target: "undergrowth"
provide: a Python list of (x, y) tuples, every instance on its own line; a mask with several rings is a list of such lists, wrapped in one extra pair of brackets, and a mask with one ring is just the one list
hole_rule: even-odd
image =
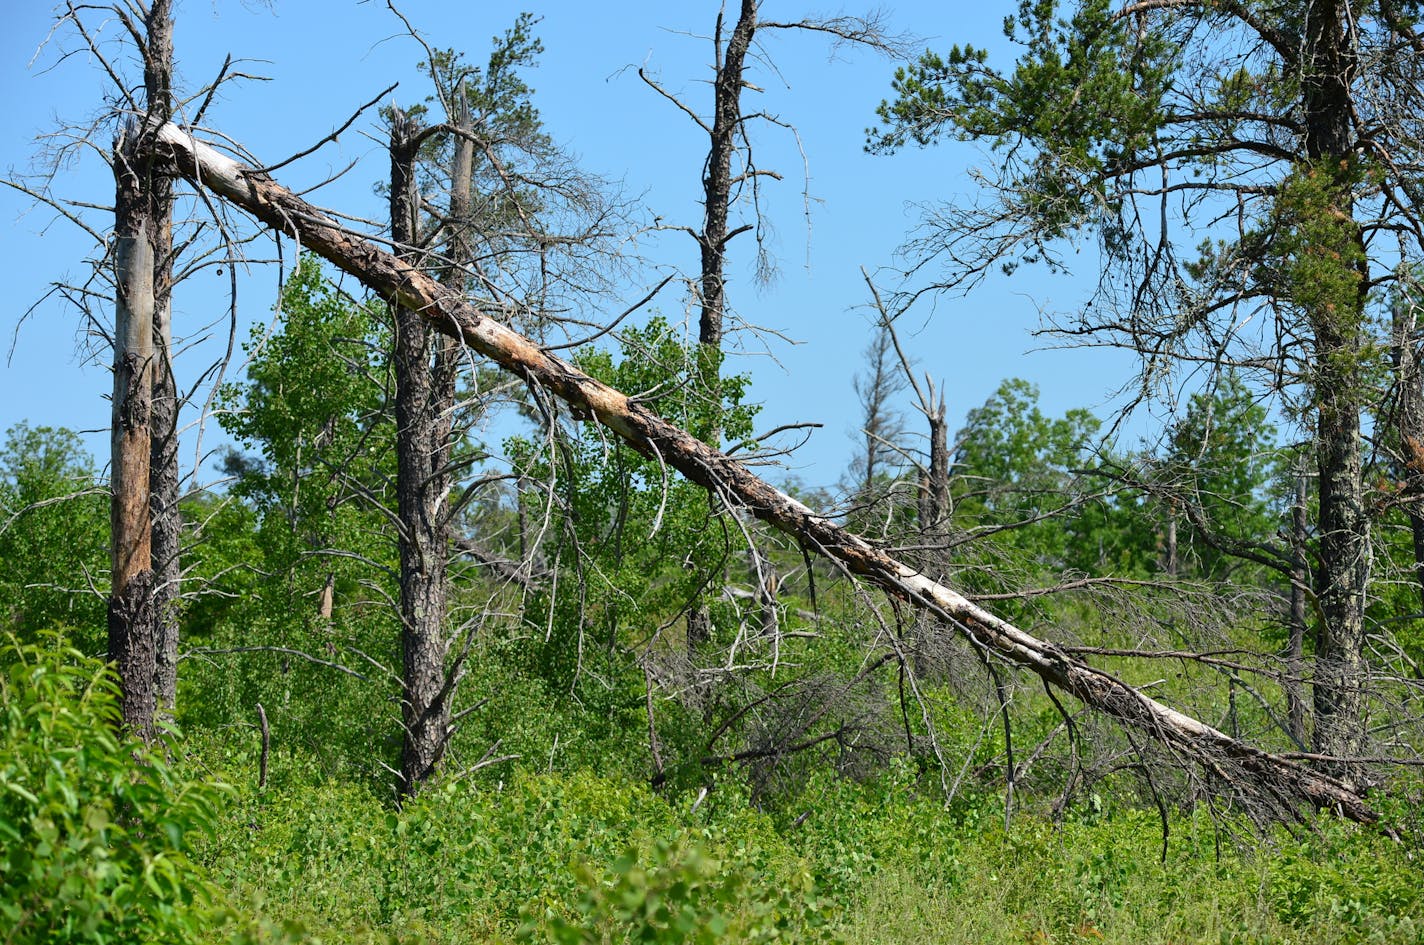
[(1001, 798), (967, 793), (945, 806), (907, 764), (862, 783), (823, 774), (773, 809), (759, 810), (733, 776), (710, 782), (711, 791), (665, 796), (627, 775), (513, 768), (434, 788), (400, 808), (368, 783), (332, 776), (319, 760), (295, 750), (275, 752), (271, 783), (259, 789), (249, 733), (229, 729), (173, 736), (159, 754), (112, 736), (114, 687), (104, 668), (70, 650), (10, 645), (3, 659), (4, 729), (0, 749), (0, 909), (8, 942), (156, 942), (263, 941), (447, 943), (798, 942), (893, 943), (1414, 943), (1424, 938), (1417, 809), (1398, 800), (1387, 815), (1404, 830), (1400, 840), (1320, 815), (1308, 824), (1261, 833), (1204, 807), (1170, 813), (1166, 845), (1157, 811), (1091, 802), (1056, 822), (1029, 808), (1006, 820)]

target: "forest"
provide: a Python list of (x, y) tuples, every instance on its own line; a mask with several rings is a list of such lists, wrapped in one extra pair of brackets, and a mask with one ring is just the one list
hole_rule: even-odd
[[(574, 12), (557, 4), (501, 22), (470, 13), (488, 43), (462, 48), (397, 0), (369, 1), (418, 64), (419, 89), (363, 73), (344, 115), (272, 115), (289, 152), (257, 155), (224, 131), (224, 115), (263, 77), (255, 49), (211, 63), (183, 59), (183, 23), (223, 5), (65, 1), (53, 9), (47, 65), (99, 83), (90, 114), (65, 116), (3, 185), (91, 243), (85, 259), (57, 260), (47, 296), (113, 374), (107, 455), (75, 427), (16, 422), (0, 442), (0, 936), (5, 943), (1262, 943), (1416, 943), (1424, 938), (1424, 175), (1424, 5), (1410, 0), (1023, 0), (1005, 3), (1001, 37), (920, 38), (912, 9), (825, 14), (770, 0), (669, 5), (666, 27), (696, 37), (698, 81), (676, 85), (646, 63), (621, 74), (697, 144), (695, 217), (659, 216), (638, 188), (591, 172), (540, 109), (541, 28)], [(914, 209), (898, 252), (859, 268), (858, 413), (839, 469), (796, 464), (816, 424), (760, 394), (749, 352), (789, 329), (747, 319), (748, 296), (773, 264), (774, 188), (795, 188), (796, 169), (763, 164), (768, 137), (795, 136), (796, 114), (762, 106), (785, 36), (852, 63), (883, 101), (871, 114), (842, 114), (886, 175), (919, 151), (943, 163), (944, 193)], [(1114, 405), (1056, 410), (1016, 363), (978, 406), (952, 405), (957, 364), (979, 354), (928, 349), (918, 332), (1002, 281), (1074, 271), (1083, 295), (1043, 311), (1033, 343), (1112, 350), (1125, 368)], [(355, 205), (335, 204), (294, 167), (346, 135), (379, 155), (331, 176), (363, 176)], [(184, 318), (197, 279), (224, 287), (216, 350)], [(102, 204), (73, 189), (80, 153), (101, 158), (113, 188)], [(643, 254), (665, 237), (678, 262)]]

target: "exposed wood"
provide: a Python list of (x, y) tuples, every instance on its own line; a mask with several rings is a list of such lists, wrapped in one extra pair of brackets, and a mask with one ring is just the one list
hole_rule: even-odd
[[(942, 392), (939, 399), (921, 407), (928, 425), (929, 453), (929, 462), (925, 471), (920, 498), (920, 526), (925, 532), (934, 533), (942, 531), (949, 521), (952, 511), (952, 500), (950, 488), (950, 469), (947, 430), (946, 404)], [(931, 398), (935, 392), (931, 386)]]
[(267, 786), (270, 749), (270, 728), (268, 718), (261, 703), (257, 703), (256, 708), (259, 716), (260, 736), (260, 748), (258, 790), (264, 790)]
[(318, 616), (324, 627), (329, 625), (332, 618), (333, 613), (335, 582), (335, 572), (329, 572), (319, 595), (318, 604)]
[(337, 265), (376, 292), (424, 316), (431, 324), (533, 385), (566, 401), (576, 419), (594, 418), (638, 450), (676, 468), (691, 481), (716, 492), (895, 597), (934, 614), (988, 652), (1036, 673), (1048, 684), (1163, 743), (1180, 757), (1198, 761), (1226, 786), (1255, 801), (1275, 805), (1305, 802), (1367, 824), (1379, 816), (1346, 783), (1239, 741), (1152, 698), (1055, 646), (997, 617), (949, 587), (931, 580), (757, 477), (747, 467), (652, 413), (645, 405), (592, 378), (480, 310), (411, 265), (352, 232), (278, 184), (170, 125), (161, 130), (161, 141), (180, 172)]
[(155, 643), (152, 622), (154, 607), (149, 495), (154, 335), (153, 249), (144, 186), (148, 161), (136, 152), (138, 128), (131, 122), (115, 142), (113, 164), (116, 185), (115, 228), (116, 306), (111, 436), (111, 592), (108, 610), (108, 653), (119, 674), (122, 722), (145, 739), (151, 737), (155, 707)]

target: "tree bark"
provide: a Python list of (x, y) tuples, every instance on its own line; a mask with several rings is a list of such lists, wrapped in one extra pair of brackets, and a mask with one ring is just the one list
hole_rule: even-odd
[[(401, 796), (410, 796), (435, 773), (450, 734), (450, 704), (446, 673), (448, 645), (444, 623), (447, 609), (449, 414), (450, 400), (432, 364), (433, 353), (444, 344), (418, 313), (396, 296), (391, 295), (395, 327), (394, 358), (401, 613), (403, 668)], [(401, 258), (416, 266), (419, 254), (415, 247), (419, 206), (415, 178), (419, 126), (397, 108), (391, 115), (391, 173), (390, 202), (392, 238)]]
[[(1364, 693), (1366, 670), (1363, 650), (1365, 604), (1369, 572), (1370, 525), (1364, 501), (1361, 418), (1363, 408), (1364, 310), (1368, 281), (1362, 230), (1354, 220), (1351, 175), (1354, 165), (1350, 84), (1354, 68), (1345, 21), (1350, 12), (1343, 0), (1315, 0), (1308, 5), (1303, 51), (1306, 173), (1326, 175), (1331, 187), (1332, 206), (1323, 209), (1344, 229), (1358, 283), (1351, 299), (1330, 297), (1305, 308), (1314, 343), (1320, 540), (1320, 620), (1315, 659), (1314, 698), (1314, 748), (1320, 754), (1347, 758), (1362, 755), (1365, 745)], [(1359, 770), (1346, 762), (1326, 765), (1332, 774), (1350, 781), (1358, 777)], [(1342, 245), (1307, 246), (1304, 252), (1340, 258)]]
[(1227, 786), (1254, 800), (1275, 806), (1301, 802), (1336, 810), (1357, 822), (1372, 823), (1379, 817), (1351, 787), (1336, 778), (1250, 746), (1176, 710), (984, 610), (955, 591), (914, 570), (755, 476), (749, 468), (652, 413), (645, 405), (587, 375), (457, 296), (404, 260), (383, 251), (268, 178), (169, 125), (160, 137), (182, 176), (241, 207), (266, 224), (293, 237), (379, 293), (424, 316), (436, 328), (569, 404), (576, 419), (594, 418), (643, 454), (660, 458), (695, 483), (735, 499), (753, 514), (891, 595), (927, 611), (986, 650), (1037, 674), (1048, 684), (1165, 744), (1172, 751), (1201, 763)]
[(946, 527), (952, 514), (947, 433), (946, 405), (942, 397), (925, 411), (928, 427), (929, 449), (929, 461), (922, 486), (920, 510), (921, 527), (927, 534), (938, 534)]
[(729, 215), (733, 189), (732, 160), (736, 150), (736, 137), (741, 128), (740, 94), (743, 88), (745, 58), (757, 25), (757, 0), (741, 0), (739, 16), (724, 50), (721, 45), (722, 18), (719, 13), (715, 42), (713, 123), (709, 134), (710, 144), (704, 178), (704, 224), (699, 239), (701, 255), (699, 343), (720, 352), (724, 330), (726, 245), (729, 240)]
[(1420, 507), (1424, 500), (1424, 379), (1421, 375), (1418, 350), (1414, 338), (1417, 328), (1417, 311), (1413, 300), (1400, 300), (1393, 306), (1393, 346), (1392, 359), (1395, 372), (1396, 402), (1395, 426), (1398, 439), (1397, 471), (1409, 501), (1403, 507), (1411, 528), (1416, 582), (1419, 586), (1421, 609), (1424, 613), (1424, 507)]
[(108, 609), (108, 653), (119, 674), (122, 723), (147, 741), (153, 734), (155, 703), (154, 575), (152, 567), (150, 480), (152, 389), (154, 353), (153, 315), (154, 305), (152, 226), (145, 187), (151, 161), (137, 151), (141, 131), (132, 121), (115, 141), (113, 163), (116, 186), (115, 223), (116, 306), (111, 437), (111, 592)]
[(1302, 694), (1302, 681), (1304, 676), (1303, 647), (1308, 620), (1306, 594), (1309, 577), (1306, 543), (1308, 534), (1307, 481), (1303, 462), (1295, 474), (1294, 499), (1292, 510), (1291, 549), (1292, 557), (1290, 607), (1287, 654), (1287, 680), (1285, 686), (1290, 735), (1299, 746), (1306, 745), (1306, 704)]
[[(150, 474), (150, 495), (153, 569), (155, 574), (153, 612), (155, 641), (156, 698), (159, 708), (170, 712), (175, 706), (181, 582), (178, 441), (177, 437), (179, 404), (172, 362), (172, 179), (162, 168), (156, 168), (145, 183), (153, 249), (154, 347)], [(154, 0), (146, 19), (147, 45), (144, 51), (147, 109), (146, 128), (157, 129), (172, 118), (173, 23), (170, 0)]]
[[(714, 97), (713, 122), (709, 134), (709, 150), (703, 177), (704, 201), (704, 225), (698, 237), (700, 260), (699, 358), (705, 393), (713, 402), (713, 423), (705, 438), (716, 447), (721, 445), (721, 391), (720, 376), (726, 304), (725, 287), (726, 246), (732, 235), (728, 230), (733, 188), (732, 161), (742, 120), (740, 102), (746, 54), (756, 27), (757, 0), (741, 0), (739, 17), (724, 50), (722, 43), (722, 14), (718, 16), (714, 39)], [(688, 648), (695, 649), (709, 641), (714, 627), (706, 601), (700, 595), (689, 604), (686, 622)]]

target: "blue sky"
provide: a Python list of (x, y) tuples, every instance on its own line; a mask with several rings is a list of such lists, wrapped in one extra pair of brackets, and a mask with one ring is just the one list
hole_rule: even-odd
[[(796, 126), (809, 170), (809, 187), (796, 138), (770, 126), (754, 131), (759, 166), (779, 170), (786, 180), (768, 187), (766, 208), (779, 275), (767, 288), (753, 284), (754, 245), (748, 235), (732, 242), (729, 301), (746, 323), (768, 327), (798, 343), (744, 333), (734, 338), (734, 366), (753, 375), (752, 398), (765, 404), (759, 428), (798, 421), (824, 424), (790, 461), (790, 473), (811, 484), (833, 484), (846, 466), (859, 412), (852, 383), (870, 332), (861, 270), (895, 264), (895, 251), (918, 220), (917, 205), (969, 192), (969, 169), (992, 158), (960, 144), (884, 157), (863, 153), (864, 131), (888, 89), (893, 64), (866, 52), (831, 51), (819, 36), (774, 33), (763, 47), (777, 70), (756, 66), (757, 105)], [(545, 55), (530, 77), (548, 130), (590, 170), (618, 181), (668, 222), (697, 226), (705, 134), (636, 78), (641, 65), (704, 112), (711, 109), (707, 75), (715, 2), (544, 2), (459, 4), (409, 1), (400, 8), (437, 46), (463, 48), (475, 62), (523, 9), (538, 14)], [(249, 71), (272, 79), (231, 86), (204, 118), (269, 164), (311, 145), (393, 81), (401, 85), (386, 101), (414, 105), (429, 93), (415, 66), (422, 54), (381, 0), (178, 1), (175, 41), (181, 89), (194, 90), (210, 80), (229, 51)], [(56, 281), (81, 274), (89, 240), (77, 228), (8, 188), (0, 191), (0, 276), (9, 289), (0, 319), (9, 360), (0, 364), (0, 430), (20, 421), (98, 431), (87, 439), (101, 464), (106, 459), (109, 379), (106, 350), (86, 359), (79, 314), (52, 297), (15, 330), (24, 311)], [(1132, 370), (1126, 359), (1099, 351), (1043, 351), (1031, 334), (1043, 309), (1068, 309), (1084, 297), (1091, 271), (1067, 279), (1023, 268), (1012, 278), (993, 277), (967, 298), (941, 299), (910, 314), (904, 340), (921, 367), (943, 383), (952, 417), (980, 404), (1006, 376), (1027, 377), (1042, 387), (1044, 409), (1055, 414), (1079, 405), (1106, 412), (1105, 401)], [(10, 14), (0, 53), (0, 88), (9, 104), (0, 168), (12, 175), (28, 172), (41, 148), (35, 136), (101, 114), (110, 95), (100, 65), (85, 56), (61, 57), (77, 43), (67, 31), (45, 43), (52, 19), (46, 3), (30, 0)], [(277, 173), (279, 181), (301, 191), (356, 160), (348, 176), (313, 197), (317, 202), (360, 216), (379, 218), (384, 208), (371, 186), (388, 172), (378, 118), (372, 111), (323, 151)], [(1007, 57), (999, 26), (1014, 4), (905, 3), (886, 6), (892, 27), (919, 35), (934, 49), (966, 41)], [(179, 366), (180, 382), (191, 386), (226, 343), (227, 280), (208, 273), (181, 289), (175, 305), (176, 331), (194, 342)], [(686, 235), (671, 233), (639, 246), (661, 269), (633, 282), (605, 308), (614, 313), (641, 296), (671, 266), (695, 270), (696, 248)], [(63, 168), (52, 190), (70, 199), (105, 205), (112, 200), (112, 180), (91, 150)], [(253, 320), (269, 320), (277, 273), (255, 265), (242, 277), (239, 340)], [(223, 439), (212, 422), (198, 441), (198, 413), (192, 410), (184, 463)], [(767, 0), (762, 17), (785, 21), (828, 8)], [(668, 294), (662, 313), (681, 319), (685, 300)], [(1096, 255), (1086, 246), (1080, 258), (1089, 266)], [(215, 478), (209, 462), (199, 478)]]

